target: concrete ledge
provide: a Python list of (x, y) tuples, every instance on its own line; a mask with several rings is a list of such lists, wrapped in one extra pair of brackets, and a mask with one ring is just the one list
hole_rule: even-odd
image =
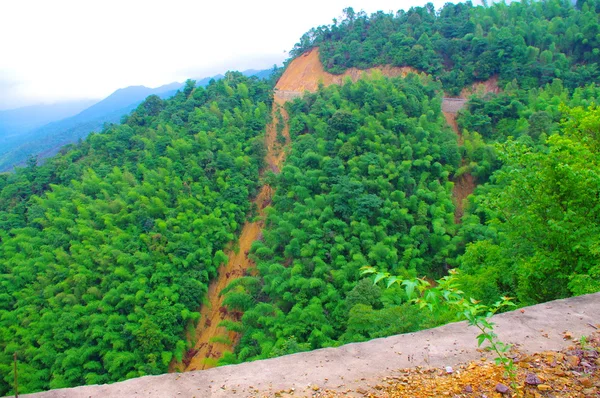
[[(268, 395), (277, 391), (295, 389), (295, 396), (311, 395), (310, 386), (315, 384), (323, 388), (345, 390), (354, 386), (365, 386), (373, 381), (392, 374), (396, 369), (418, 366), (452, 366), (481, 357), (475, 338), (478, 331), (461, 322), (428, 330), (346, 345), (336, 348), (328, 348), (271, 359), (180, 374), (168, 374), (157, 376), (148, 376), (108, 385), (97, 385), (49, 391), (26, 396), (43, 398), (136, 397), (241, 397)], [(595, 332), (589, 324), (600, 323), (600, 293), (588, 295), (546, 303), (495, 316), (492, 320), (497, 323), (496, 331), (502, 340), (518, 345), (521, 351), (529, 353), (548, 350), (559, 350), (573, 343), (563, 340), (563, 332), (569, 330), (575, 338)]]

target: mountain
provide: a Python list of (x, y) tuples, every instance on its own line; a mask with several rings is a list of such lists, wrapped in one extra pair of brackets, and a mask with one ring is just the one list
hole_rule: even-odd
[(267, 79), (272, 75), (273, 71), (273, 69), (258, 70), (253, 69), (249, 69), (242, 72), (243, 75), (250, 77), (250, 76), (254, 76), (260, 79)]
[(63, 146), (86, 136), (92, 131), (101, 129), (105, 123), (118, 123), (121, 117), (137, 107), (147, 96), (155, 94), (162, 98), (170, 97), (181, 87), (183, 83), (172, 83), (155, 88), (150, 88), (143, 86), (132, 86), (117, 90), (106, 98), (81, 111), (73, 116), (49, 123), (35, 129), (11, 137), (0, 150), (0, 171), (10, 170), (14, 165), (21, 164), (31, 155), (38, 155), (41, 159), (55, 154)]
[(98, 100), (80, 100), (74, 101), (62, 102), (48, 105), (44, 104), (36, 105), (20, 108), (10, 110), (0, 111), (0, 139), (12, 137), (34, 129), (48, 123), (66, 118), (75, 115), (85, 109), (94, 104)]
[[(189, 86), (166, 100), (151, 95), (117, 124), (107, 125), (39, 165), (32, 162), (0, 177), (0, 396), (11, 393), (13, 356), (17, 354), (21, 393), (86, 384), (101, 384), (173, 370), (192, 370), (264, 359), (420, 330), (466, 318), (501, 357), (507, 346), (498, 341), (488, 314), (521, 306), (600, 291), (600, 52), (600, 2), (583, 0), (574, 7), (562, 0), (540, 2), (500, 3), (487, 7), (448, 3), (437, 12), (431, 4), (393, 13), (357, 14), (350, 8), (333, 25), (316, 28), (303, 36), (277, 82), (231, 72), (201, 88)], [(496, 362), (508, 365), (506, 355)]]
[(143, 86), (131, 86), (117, 90), (103, 100), (84, 110), (71, 119), (74, 121), (87, 121), (102, 117), (113, 112), (128, 109), (124, 114), (127, 113), (136, 106), (143, 100), (150, 95), (156, 94), (164, 98), (174, 94), (178, 89), (182, 87), (182, 83), (173, 82), (156, 88), (150, 88)]
[[(182, 87), (183, 83), (175, 82), (155, 88), (150, 88), (143, 86), (131, 86), (117, 90), (106, 98), (79, 112), (71, 112), (69, 116), (61, 120), (55, 119), (47, 124), (38, 122), (32, 129), (7, 137), (0, 136), (0, 143), (3, 144), (0, 150), (0, 171), (8, 171), (16, 165), (23, 164), (28, 157), (35, 154), (41, 159), (54, 155), (64, 145), (75, 142), (79, 139), (86, 137), (91, 131), (100, 130), (105, 123), (118, 123), (123, 115), (127, 114), (137, 107), (145, 98), (154, 94), (163, 99), (172, 96)], [(261, 79), (269, 78), (273, 70), (256, 70), (252, 69), (241, 73), (245, 76), (255, 76)], [(213, 76), (196, 79), (196, 86), (206, 87), (212, 79), (221, 79), (225, 75), (220, 74)]]
[(196, 81), (196, 86), (200, 86), (205, 87), (208, 85), (211, 80), (218, 80), (224, 77), (224, 75), (220, 74), (218, 74), (211, 77), (206, 77), (193, 79)]

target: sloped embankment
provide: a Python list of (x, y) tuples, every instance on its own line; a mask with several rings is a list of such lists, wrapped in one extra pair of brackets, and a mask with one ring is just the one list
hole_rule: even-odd
[(397, 67), (386, 65), (362, 70), (355, 68), (350, 68), (340, 75), (334, 75), (325, 71), (319, 59), (319, 50), (316, 48), (293, 60), (288, 66), (284, 74), (279, 80), (276, 86), (276, 90), (285, 91), (297, 92), (301, 93), (305, 91), (314, 92), (318, 89), (319, 84), (326, 86), (333, 84), (342, 84), (345, 78), (349, 77), (352, 81), (356, 81), (364, 75), (376, 71), (387, 77), (404, 76), (411, 72), (418, 73), (416, 69), (409, 67)]
[[(478, 350), (476, 340), (477, 330), (459, 322), (428, 330), (342, 346), (295, 354), (272, 359), (210, 369), (206, 371), (143, 377), (109, 385), (79, 387), (70, 389), (55, 390), (31, 395), (40, 398), (136, 397), (252, 397), (275, 396), (319, 396), (324, 389), (339, 392), (346, 396), (361, 396), (365, 393), (378, 393), (377, 385), (383, 378), (396, 379), (407, 378), (399, 370), (407, 367), (426, 366), (438, 368), (438, 374), (446, 366), (452, 366), (483, 357), (491, 358), (490, 354)], [(518, 346), (521, 351), (527, 354), (543, 351), (557, 351), (573, 344), (572, 340), (565, 340), (565, 331), (569, 331), (574, 339), (595, 332), (593, 324), (598, 324), (600, 311), (600, 293), (596, 293), (537, 305), (495, 316), (496, 330), (501, 339)], [(361, 394), (347, 393), (348, 389)], [(418, 390), (414, 390), (412, 396), (417, 395)], [(536, 364), (531, 363), (533, 372)]]

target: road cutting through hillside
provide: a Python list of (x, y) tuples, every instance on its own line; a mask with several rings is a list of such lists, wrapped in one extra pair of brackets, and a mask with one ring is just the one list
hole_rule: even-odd
[[(237, 312), (231, 312), (224, 306), (221, 291), (234, 280), (247, 274), (254, 265), (247, 255), (253, 242), (261, 237), (265, 214), (264, 209), (270, 205), (273, 192), (270, 186), (264, 185), (253, 202), (259, 210), (259, 217), (254, 221), (247, 221), (243, 227), (236, 248), (228, 252), (228, 263), (219, 267), (217, 278), (210, 283), (206, 299), (200, 310), (200, 318), (195, 331), (195, 337), (187, 336), (196, 341), (194, 347), (188, 351), (182, 364), (173, 363), (169, 371), (189, 371), (206, 369), (214, 367), (225, 352), (232, 352), (238, 339), (237, 333), (227, 331), (220, 323), (224, 320), (238, 321), (242, 314)], [(265, 141), (267, 153), (265, 158), (268, 170), (278, 173), (284, 161), (287, 148), (290, 142), (288, 116), (284, 106), (286, 102), (302, 95), (305, 91), (314, 92), (322, 85), (341, 84), (348, 78), (354, 82), (363, 77), (379, 74), (388, 77), (405, 76), (410, 73), (419, 73), (414, 68), (406, 67), (380, 66), (362, 70), (351, 68), (340, 75), (334, 75), (325, 71), (319, 59), (318, 49), (313, 49), (293, 60), (287, 67), (284, 73), (276, 84), (272, 109), (272, 121), (266, 128)], [(469, 184), (462, 184), (459, 179), (455, 184), (456, 202), (462, 204), (463, 199), (473, 191)], [(278, 111), (284, 122), (282, 133), (285, 140), (283, 144), (279, 142), (277, 129), (279, 121)], [(446, 115), (448, 122), (458, 134), (457, 125), (451, 123)], [(450, 120), (455, 120), (453, 114)]]

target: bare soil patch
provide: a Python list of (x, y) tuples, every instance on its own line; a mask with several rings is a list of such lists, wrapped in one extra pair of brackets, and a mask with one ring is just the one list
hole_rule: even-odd
[(453, 199), (455, 206), (455, 223), (460, 223), (462, 218), (464, 214), (464, 202), (467, 197), (472, 194), (476, 186), (474, 177), (470, 174), (467, 173), (460, 176), (454, 181), (453, 194)]
[(509, 378), (503, 368), (486, 358), (446, 369), (434, 368), (408, 368), (400, 370), (395, 375), (382, 378), (373, 387), (374, 391), (370, 392), (363, 388), (351, 389), (341, 393), (324, 390), (320, 397), (338, 397), (359, 394), (366, 397), (441, 397), (448, 396), (456, 398), (479, 397), (523, 397), (527, 398), (546, 397), (598, 397), (600, 393), (600, 333), (593, 333), (583, 344), (579, 341), (575, 341), (569, 346), (559, 351), (548, 351), (526, 354), (516, 349), (510, 353), (518, 369), (515, 379)]
[(353, 68), (346, 70), (343, 74), (335, 75), (325, 71), (320, 61), (318, 48), (315, 48), (293, 60), (288, 66), (284, 74), (279, 80), (276, 86), (276, 90), (297, 92), (302, 93), (305, 91), (313, 92), (317, 91), (319, 84), (326, 86), (333, 84), (342, 84), (345, 78), (349, 77), (354, 82), (366, 75), (371, 74), (376, 71), (387, 77), (404, 76), (410, 73), (419, 73), (416, 69), (409, 67), (396, 67), (387, 65), (374, 67), (364, 70)]
[(501, 91), (498, 85), (498, 76), (496, 75), (482, 82), (473, 83), (470, 87), (466, 87), (461, 91), (460, 98), (467, 99), (474, 94), (478, 94), (482, 95), (488, 93), (493, 93), (497, 94)]

